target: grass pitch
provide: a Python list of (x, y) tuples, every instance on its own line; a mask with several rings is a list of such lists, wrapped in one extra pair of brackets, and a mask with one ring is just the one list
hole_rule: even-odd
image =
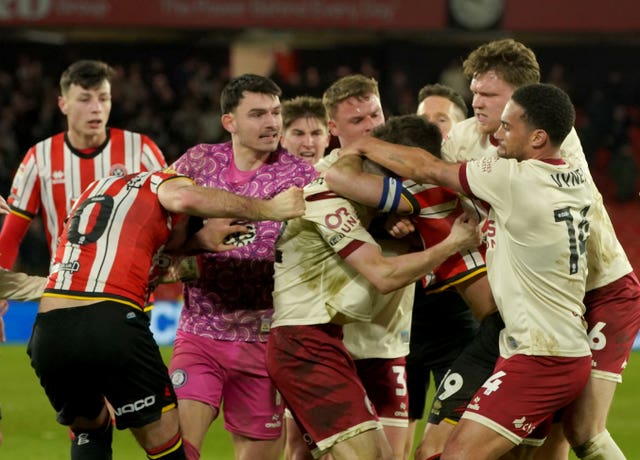
[[(69, 456), (69, 443), (67, 429), (55, 423), (55, 415), (30, 365), (26, 352), (26, 345), (0, 345), (0, 400), (3, 416), (1, 425), (4, 441), (0, 448), (0, 458), (10, 460), (67, 460)], [(618, 388), (609, 418), (608, 428), (614, 438), (629, 459), (640, 459), (640, 390), (640, 352), (633, 352), (624, 375), (624, 382)], [(223, 421), (220, 419), (215, 421), (208, 434), (202, 453), (202, 460), (234, 460), (230, 435), (223, 430)], [(144, 459), (144, 453), (128, 431), (118, 432), (114, 433), (113, 459), (119, 460)], [(163, 354), (168, 361), (171, 351), (170, 347), (162, 347)], [(417, 436), (421, 435), (424, 423), (418, 425)]]

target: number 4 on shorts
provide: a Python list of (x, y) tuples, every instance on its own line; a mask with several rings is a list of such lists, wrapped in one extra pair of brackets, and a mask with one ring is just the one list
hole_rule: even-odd
[(499, 389), (500, 385), (501, 385), (503, 380), (499, 379), (507, 374), (503, 371), (499, 371), (488, 378), (482, 386), (482, 388), (485, 388), (484, 395), (489, 395), (493, 392)]

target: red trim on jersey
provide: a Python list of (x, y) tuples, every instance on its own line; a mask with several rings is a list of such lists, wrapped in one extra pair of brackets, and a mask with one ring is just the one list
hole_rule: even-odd
[(12, 212), (5, 217), (0, 234), (0, 266), (7, 269), (12, 269), (18, 254), (19, 246), (15, 241), (21, 241), (26, 233), (32, 220), (23, 215)]
[(460, 183), (462, 188), (466, 194), (470, 196), (474, 196), (471, 190), (468, 182), (467, 173), (467, 163), (461, 163), (458, 174)]
[(338, 254), (341, 258), (345, 259), (364, 244), (364, 242), (359, 240), (355, 240), (346, 245), (343, 249), (338, 252)]
[(540, 161), (550, 164), (555, 165), (563, 165), (567, 163), (561, 158), (546, 158), (544, 159), (540, 159)]
[(324, 191), (309, 196), (305, 198), (305, 201), (309, 201), (310, 202), (323, 200), (327, 199), (331, 199), (339, 197), (335, 192), (329, 191)]

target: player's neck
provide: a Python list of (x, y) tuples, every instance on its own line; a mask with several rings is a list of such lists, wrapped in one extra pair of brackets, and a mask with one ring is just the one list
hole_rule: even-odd
[(240, 145), (235, 145), (234, 143), (233, 147), (234, 161), (237, 168), (241, 171), (250, 171), (258, 168), (266, 162), (272, 152), (263, 151), (259, 151)]
[(72, 130), (67, 131), (67, 137), (69, 142), (75, 149), (80, 150), (96, 148), (102, 145), (106, 140), (107, 135), (105, 131), (99, 134), (92, 135), (88, 136), (83, 135)]

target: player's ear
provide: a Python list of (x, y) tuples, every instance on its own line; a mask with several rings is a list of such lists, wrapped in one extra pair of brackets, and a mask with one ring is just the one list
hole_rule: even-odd
[(541, 129), (535, 129), (531, 135), (531, 143), (534, 148), (540, 148), (544, 146), (548, 141), (548, 135), (545, 130)]
[(232, 134), (236, 132), (237, 128), (234, 116), (230, 113), (226, 113), (221, 116), (221, 123), (224, 129), (230, 133)]
[(58, 96), (58, 106), (61, 112), (65, 115), (67, 115), (67, 111), (66, 102), (65, 98), (62, 96)]
[(329, 119), (327, 124), (329, 131), (330, 134), (336, 137), (338, 137), (338, 132), (337, 127), (335, 123), (332, 119)]

